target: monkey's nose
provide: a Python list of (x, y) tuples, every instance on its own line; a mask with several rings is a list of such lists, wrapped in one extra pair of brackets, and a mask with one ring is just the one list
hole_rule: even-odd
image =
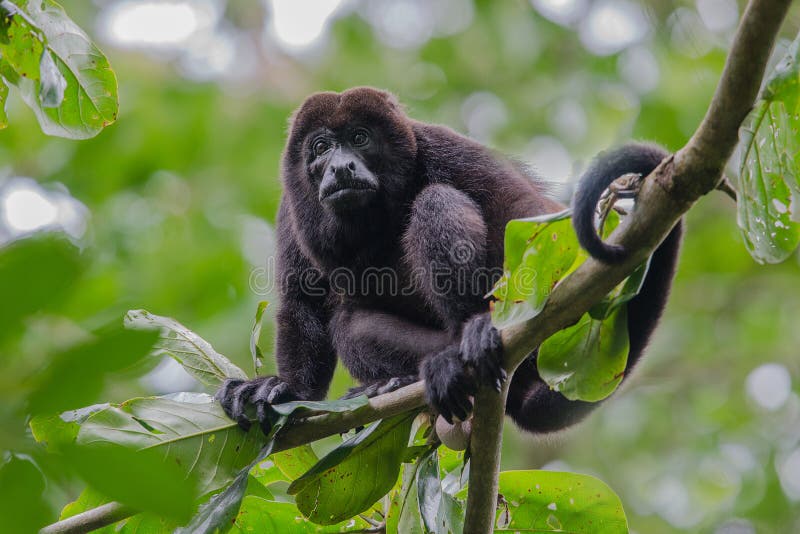
[(352, 161), (350, 161), (345, 164), (341, 165), (332, 166), (333, 173), (337, 180), (344, 179), (349, 179), (354, 177), (356, 169), (356, 164)]

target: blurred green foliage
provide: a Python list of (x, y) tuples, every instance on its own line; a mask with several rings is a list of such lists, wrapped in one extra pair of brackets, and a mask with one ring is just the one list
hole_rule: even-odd
[[(285, 52), (261, 31), (272, 15), (258, 2), (208, 2), (220, 8), (211, 30), (234, 36), (237, 47), (226, 68), (189, 69), (191, 52), (205, 50), (202, 39), (165, 49), (136, 49), (100, 36), (111, 24), (104, 16), (117, 2), (64, 1), (67, 12), (98, 41), (118, 76), (120, 105), (119, 120), (94, 139), (78, 142), (46, 136), (12, 88), (7, 105), (10, 127), (0, 132), (0, 193), (19, 176), (33, 177), (48, 193), (68, 193), (89, 208), (88, 230), (76, 239), (81, 251), (73, 271), (49, 282), (57, 296), (0, 348), (0, 448), (34, 455), (47, 479), (44, 502), (32, 498), (4, 503), (25, 502), (37, 525), (56, 519), (60, 509), (83, 489), (71, 473), (40, 455), (25, 434), (25, 408), (15, 402), (40, 369), (57, 372), (57, 353), (87, 340), (87, 335), (137, 307), (176, 319), (204, 337), (242, 368), (250, 369), (249, 338), (258, 301), (278, 301), (268, 287), (273, 239), (271, 228), (280, 195), (279, 162), (290, 112), (311, 92), (368, 84), (393, 90), (417, 119), (444, 123), (549, 171), (565, 149), (572, 167), (561, 178), (572, 177), (598, 151), (629, 138), (654, 140), (674, 151), (687, 140), (703, 116), (721, 70), (732, 28), (716, 26), (698, 15), (711, 4), (732, 5), (724, 0), (643, 2), (649, 28), (637, 43), (616, 54), (596, 56), (580, 41), (581, 22), (563, 26), (546, 19), (533, 6), (548, 2), (446, 2), (457, 9), (474, 9), (466, 25), (450, 35), (435, 35), (405, 49), (390, 45), (368, 13), (390, 6), (355, 3), (332, 22), (327, 41), (313, 53), (298, 56)], [(595, 474), (619, 494), (634, 532), (690, 532), (792, 532), (800, 530), (800, 328), (800, 266), (796, 252), (781, 265), (759, 266), (749, 256), (738, 234), (734, 204), (720, 193), (704, 198), (688, 217), (686, 240), (670, 304), (647, 357), (630, 381), (585, 423), (556, 437), (532, 438), (507, 425), (503, 455), (503, 469), (550, 468)], [(105, 382), (105, 390), (87, 389), (86, 404), (200, 386), (166, 371), (140, 379), (153, 365), (140, 367)], [(13, 477), (33, 496), (44, 483), (26, 456), (7, 456), (0, 478)], [(7, 306), (48, 276), (31, 272), (0, 280), (3, 317), (13, 312)], [(264, 372), (272, 372), (273, 305), (266, 313), (260, 344), (266, 355)], [(791, 38), (800, 24), (800, 9), (794, 6), (784, 37)], [(351, 382), (340, 368), (330, 395), (341, 394)], [(569, 186), (553, 189), (566, 198)], [(0, 240), (14, 237), (0, 227)], [(85, 388), (79, 376), (73, 388)]]

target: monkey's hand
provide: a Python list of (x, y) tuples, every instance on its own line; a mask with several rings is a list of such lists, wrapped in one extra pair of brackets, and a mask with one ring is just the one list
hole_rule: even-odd
[(467, 419), (473, 407), (470, 397), (476, 393), (477, 388), (474, 376), (465, 366), (460, 354), (459, 345), (453, 345), (424, 360), (421, 369), (421, 374), (426, 384), (426, 394), (428, 402), (447, 422), (452, 424), (454, 417), (463, 421)]
[(482, 384), (493, 386), (499, 394), (502, 385), (508, 377), (502, 366), (503, 360), (503, 348), (500, 333), (491, 323), (490, 313), (484, 313), (473, 317), (465, 323), (460, 344), (460, 352), (463, 363), (474, 372), (478, 381)]
[(379, 395), (393, 391), (405, 386), (413, 383), (419, 380), (418, 375), (406, 375), (404, 376), (394, 377), (365, 384), (351, 388), (340, 398), (345, 399), (349, 399), (362, 394), (370, 398)]
[(301, 399), (301, 397), (290, 388), (289, 384), (276, 376), (261, 376), (250, 380), (230, 379), (225, 381), (215, 396), (228, 416), (235, 421), (243, 430), (248, 431), (251, 426), (251, 422), (246, 413), (247, 406), (254, 406), (257, 418), (263, 432), (267, 434), (271, 427), (269, 405)]

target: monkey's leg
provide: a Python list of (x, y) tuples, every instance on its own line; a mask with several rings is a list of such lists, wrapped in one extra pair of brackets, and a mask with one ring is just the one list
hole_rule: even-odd
[[(507, 412), (519, 426), (533, 433), (547, 433), (569, 427), (582, 419), (599, 404), (579, 401), (570, 401), (558, 392), (552, 390), (541, 380), (536, 369), (535, 357), (530, 357), (520, 365), (513, 377), (507, 403)], [(628, 303), (628, 323), (630, 347), (625, 373), (626, 377), (640, 358), (659, 319), (667, 300), (678, 256), (682, 231), (680, 221), (653, 255), (648, 272), (640, 293)]]

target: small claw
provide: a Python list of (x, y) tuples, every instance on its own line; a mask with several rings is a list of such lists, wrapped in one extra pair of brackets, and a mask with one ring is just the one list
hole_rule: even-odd
[(498, 394), (501, 393), (502, 388), (502, 384), (500, 379), (496, 380), (494, 388)]
[(257, 416), (262, 432), (266, 435), (268, 435), (272, 425), (269, 416), (269, 405), (264, 402), (257, 402), (256, 407)]
[(278, 397), (284, 393), (288, 390), (286, 383), (280, 383), (272, 388), (267, 397), (267, 402), (272, 405)]

